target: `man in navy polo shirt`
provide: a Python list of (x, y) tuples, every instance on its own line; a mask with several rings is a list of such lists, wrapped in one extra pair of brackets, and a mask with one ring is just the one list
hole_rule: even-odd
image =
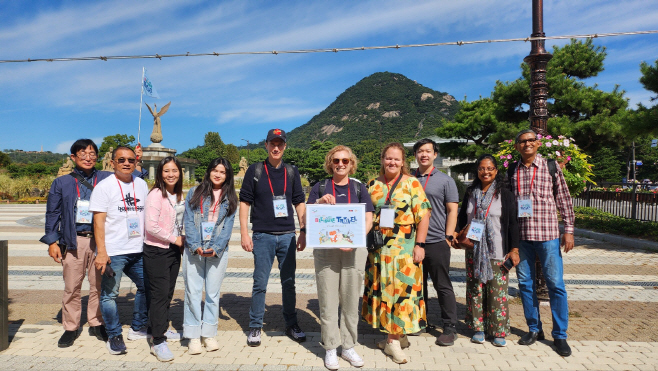
[[(297, 168), (282, 161), (282, 157), (286, 147), (286, 133), (280, 129), (273, 129), (268, 132), (265, 146), (269, 157), (263, 162), (252, 164), (246, 171), (240, 194), (240, 227), (242, 248), (248, 252), (253, 252), (254, 264), (252, 299), (250, 311), (250, 332), (247, 340), (248, 346), (259, 346), (261, 342), (261, 331), (265, 307), (266, 289), (274, 259), (277, 258), (281, 278), (283, 313), (286, 325), (286, 335), (296, 342), (306, 341), (306, 336), (297, 323), (295, 281), (296, 259), (296, 251), (302, 251), (305, 247), (305, 197), (301, 184), (301, 179)], [(300, 237), (297, 241), (293, 216), (293, 204), (298, 217), (300, 228)], [(253, 235), (249, 237), (248, 224), (250, 208)]]

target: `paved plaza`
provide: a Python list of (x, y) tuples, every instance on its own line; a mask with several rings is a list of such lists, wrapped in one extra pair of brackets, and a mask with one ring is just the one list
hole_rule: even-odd
[[(109, 355), (103, 343), (88, 335), (86, 320), (83, 314), (84, 329), (72, 348), (57, 348), (57, 342), (63, 331), (60, 321), (63, 284), (60, 266), (47, 256), (47, 247), (37, 241), (43, 234), (45, 205), (0, 205), (0, 240), (9, 240), (10, 347), (0, 354), (0, 369), (111, 370), (117, 369), (250, 370), (325, 370), (323, 363), (324, 351), (320, 345), (319, 307), (317, 299), (311, 249), (297, 254), (297, 303), (299, 322), (309, 338), (305, 343), (297, 344), (283, 335), (284, 325), (281, 313), (281, 288), (277, 268), (273, 269), (268, 287), (263, 344), (253, 349), (246, 345), (253, 265), (252, 255), (241, 250), (237, 222), (229, 247), (229, 264), (221, 295), (218, 341), (221, 347), (219, 351), (192, 356), (188, 354), (185, 342), (168, 343), (176, 357), (172, 363), (160, 363), (149, 353), (147, 341), (126, 341), (129, 353), (118, 356)], [(411, 361), (403, 365), (394, 364), (375, 344), (384, 336), (362, 322), (359, 329), (360, 343), (356, 349), (365, 361), (364, 369), (473, 370), (658, 370), (658, 253), (576, 236), (576, 248), (564, 256), (566, 285), (569, 297), (570, 313), (569, 343), (573, 350), (573, 356), (565, 358), (558, 356), (552, 348), (550, 307), (543, 305), (541, 315), (548, 338), (529, 347), (515, 344), (527, 330), (520, 300), (514, 297), (510, 300), (511, 331), (506, 348), (497, 348), (489, 343), (478, 345), (470, 342), (471, 331), (463, 323), (465, 312), (465, 275), (463, 250), (452, 250), (451, 275), (457, 297), (459, 317), (458, 330), (460, 337), (453, 347), (439, 347), (433, 343), (438, 332), (410, 337), (411, 347), (406, 351)], [(135, 287), (125, 278), (118, 303), (124, 330), (128, 330)], [(183, 305), (183, 282), (180, 274), (170, 314), (173, 329), (182, 333)], [(436, 292), (430, 288), (429, 321), (441, 327)], [(510, 276), (510, 294), (517, 295), (517, 282), (514, 272)], [(86, 306), (87, 282), (83, 286), (83, 306)], [(350, 369), (350, 365), (341, 359), (340, 369)]]

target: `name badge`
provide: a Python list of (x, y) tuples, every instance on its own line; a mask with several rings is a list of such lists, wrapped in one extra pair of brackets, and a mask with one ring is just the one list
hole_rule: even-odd
[(531, 218), (533, 215), (533, 211), (532, 200), (529, 198), (522, 198), (518, 200), (518, 218)]
[(77, 208), (76, 215), (76, 223), (81, 224), (92, 224), (92, 214), (89, 210), (90, 203), (88, 200), (84, 200), (78, 199), (76, 203)]
[(385, 205), (381, 207), (380, 214), (380, 220), (379, 224), (380, 228), (394, 228), (394, 221), (396, 212), (396, 208), (392, 205)]
[(470, 226), (470, 227), (467, 233), (467, 238), (468, 238), (474, 241), (481, 241), (482, 236), (485, 226), (484, 222), (480, 220), (472, 220)]
[(281, 195), (283, 196), (274, 196), (273, 199), (273, 204), (274, 214), (275, 218), (287, 218), (288, 216), (288, 209), (285, 195)]
[(128, 217), (126, 220), (129, 238), (132, 238), (141, 236), (141, 234), (140, 221), (138, 217)]
[(214, 222), (202, 222), (201, 230), (202, 238), (203, 241), (210, 241), (212, 235), (214, 230), (215, 224)]

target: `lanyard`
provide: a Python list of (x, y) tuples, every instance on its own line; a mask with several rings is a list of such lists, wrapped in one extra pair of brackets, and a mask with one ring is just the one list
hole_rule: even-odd
[[(117, 182), (120, 188), (121, 192), (122, 199), (124, 204), (124, 210), (125, 208), (127, 215), (128, 213), (128, 211), (126, 203), (122, 189), (121, 185), (118, 179), (117, 178)], [(136, 201), (136, 194), (134, 186), (134, 181), (131, 181), (133, 188), (133, 197)], [(135, 201), (135, 212), (137, 216), (137, 205)]]
[[(493, 199), (495, 198), (496, 194), (496, 192), (494, 192), (494, 194), (489, 205), (485, 214), (484, 219), (486, 220), (487, 217), (492, 204), (493, 204)], [(477, 197), (476, 200), (473, 213), (474, 217), (476, 217), (477, 207)], [(484, 197), (483, 198), (484, 200)]]
[[(212, 208), (212, 213), (214, 216), (217, 207), (221, 198), (221, 192), (220, 190), (220, 195), (215, 203), (213, 209)], [(200, 204), (200, 208), (201, 214), (203, 217), (203, 197), (201, 197)]]
[[(432, 174), (432, 171), (436, 168), (433, 166), (429, 173), (428, 172), (427, 178), (423, 187), (423, 188), (425, 191), (428, 181)], [(415, 177), (416, 175), (417, 179), (419, 175), (421, 175), (417, 169)]]
[[(269, 185), (272, 192), (273, 197), (274, 195), (274, 193), (268, 170), (267, 164), (264, 160), (264, 165), (268, 178)], [(287, 184), (287, 169), (284, 165), (284, 195), (286, 194)]]
[[(351, 194), (349, 184), (349, 177), (348, 179), (347, 188), (348, 199), (348, 203), (351, 203)], [(334, 180), (332, 178), (332, 182), (333, 194), (335, 200), (336, 198), (336, 193)]]
[[(520, 162), (519, 160), (519, 165), (517, 165), (517, 183), (518, 193), (520, 197), (522, 195), (520, 184)], [(537, 166), (536, 168), (535, 166), (534, 171), (530, 184), (530, 190), (529, 194), (530, 196), (532, 192), (532, 188), (535, 176), (537, 171)]]
[[(385, 198), (385, 203), (388, 203), (390, 201), (391, 193), (393, 190), (394, 189), (389, 189), (386, 199)], [(398, 178), (400, 178), (402, 174), (400, 173), (396, 179), (393, 183), (394, 184), (396, 183)], [(384, 178), (386, 181), (385, 175)]]
[[(76, 183), (76, 188), (79, 200), (81, 198), (78, 184), (78, 180), (74, 178)], [(94, 187), (96, 187), (97, 181), (97, 176), (95, 176), (94, 179)]]

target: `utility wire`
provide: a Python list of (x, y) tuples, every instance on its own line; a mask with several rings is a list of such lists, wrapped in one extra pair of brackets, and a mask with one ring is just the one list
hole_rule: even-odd
[(455, 45), (459, 46), (477, 44), (509, 42), (569, 39), (611, 37), (618, 36), (658, 34), (658, 30), (643, 31), (604, 33), (538, 37), (515, 38), (468, 41), (445, 42), (441, 43), (415, 44), (378, 46), (342, 48), (326, 48), (316, 49), (257, 51), (235, 52), (188, 53), (182, 54), (168, 54), (117, 56), (100, 56), (80, 57), (23, 59), (7, 60), (0, 60), (0, 63), (47, 62), (103, 60), (101, 61), (131, 59), (155, 59), (182, 57), (219, 56), (244, 55), (291, 54), (320, 53), (373, 50), (411, 48), (444, 46)]

